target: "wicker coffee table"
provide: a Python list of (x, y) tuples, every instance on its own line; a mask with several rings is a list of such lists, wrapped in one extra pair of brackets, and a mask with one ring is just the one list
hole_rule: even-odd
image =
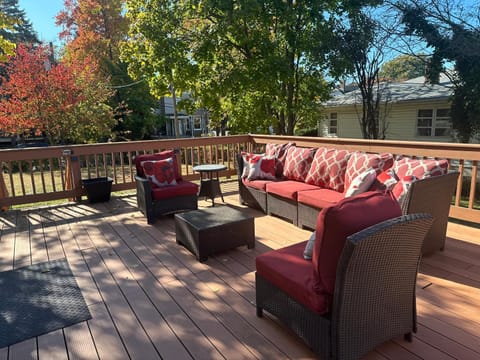
[(254, 221), (254, 217), (251, 216), (226, 206), (221, 206), (175, 214), (176, 241), (191, 251), (197, 258), (201, 262), (206, 261), (209, 255), (217, 252), (229, 250), (242, 245), (247, 245), (249, 249), (255, 247)]

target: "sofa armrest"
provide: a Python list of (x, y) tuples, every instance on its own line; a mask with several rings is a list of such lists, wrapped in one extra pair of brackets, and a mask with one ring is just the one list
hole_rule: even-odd
[(152, 197), (152, 190), (150, 182), (148, 179), (135, 175), (136, 190), (137, 200), (137, 205), (139, 208), (145, 215), (149, 224), (154, 222), (154, 205)]
[(422, 254), (427, 254), (444, 249), (448, 217), (452, 199), (456, 186), (459, 172), (452, 172), (443, 175), (427, 178), (413, 182), (410, 187), (404, 202), (402, 204), (402, 210), (403, 214), (421, 213), (427, 213), (432, 215), (434, 222), (423, 243)]

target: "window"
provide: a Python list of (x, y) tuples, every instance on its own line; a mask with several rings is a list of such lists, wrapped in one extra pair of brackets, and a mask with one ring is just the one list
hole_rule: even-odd
[(419, 109), (417, 115), (417, 136), (428, 137), (445, 137), (451, 135), (451, 127), (450, 110), (445, 108), (441, 109)]
[(330, 113), (327, 119), (328, 123), (328, 135), (332, 135), (336, 136), (338, 128), (337, 127), (338, 123), (337, 122), (337, 113)]

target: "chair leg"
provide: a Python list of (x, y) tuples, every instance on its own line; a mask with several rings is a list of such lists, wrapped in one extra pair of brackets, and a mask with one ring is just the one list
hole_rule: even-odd
[(413, 337), (412, 332), (410, 332), (405, 334), (404, 335), (404, 340), (411, 343), (413, 341)]
[(257, 306), (256, 309), (256, 313), (257, 317), (263, 317), (263, 309), (259, 306)]

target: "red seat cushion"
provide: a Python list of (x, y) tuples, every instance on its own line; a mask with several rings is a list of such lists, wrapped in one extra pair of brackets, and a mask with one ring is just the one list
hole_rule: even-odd
[(266, 191), (266, 185), (273, 182), (273, 180), (249, 180), (245, 178), (246, 179), (242, 179), (243, 184), (248, 187), (263, 191)]
[(176, 185), (170, 186), (156, 187), (152, 188), (152, 198), (155, 200), (159, 200), (164, 199), (181, 196), (196, 195), (198, 191), (198, 185), (194, 183), (187, 181), (178, 181)]
[(139, 155), (135, 157), (135, 163), (136, 167), (137, 175), (141, 177), (145, 177), (144, 170), (142, 166), (142, 162), (147, 161), (151, 161), (164, 160), (169, 158), (173, 158), (173, 164), (175, 175), (175, 179), (181, 182), (182, 178), (178, 165), (176, 155), (174, 150), (167, 150), (159, 153), (151, 154), (147, 154)]
[(297, 181), (287, 180), (288, 181), (273, 182), (266, 184), (266, 191), (268, 192), (288, 199), (295, 200), (297, 199), (297, 194), (299, 191), (310, 190), (314, 190), (319, 188), (314, 185), (312, 185)]
[(331, 303), (331, 296), (325, 293), (318, 294), (315, 290), (314, 283), (315, 285), (314, 273), (311, 261), (303, 259), (303, 252), (305, 248), (306, 242), (302, 242), (297, 244), (273, 251), (265, 253), (256, 257), (256, 270), (261, 276), (282, 290), (297, 301), (315, 312), (322, 314), (327, 312)]
[(297, 200), (298, 202), (320, 209), (337, 204), (340, 201), (344, 199), (344, 194), (334, 190), (328, 189), (318, 189), (316, 190), (302, 191), (298, 193)]
[(321, 211), (318, 217), (316, 229), (316, 237), (313, 251), (312, 262), (314, 271), (316, 275), (316, 288), (318, 292), (325, 291), (329, 294), (333, 296), (336, 276), (337, 265), (347, 237), (348, 236), (368, 227), (388, 219), (401, 216), (402, 212), (399, 203), (390, 192), (367, 192), (356, 196), (345, 198), (336, 205), (325, 208)]

